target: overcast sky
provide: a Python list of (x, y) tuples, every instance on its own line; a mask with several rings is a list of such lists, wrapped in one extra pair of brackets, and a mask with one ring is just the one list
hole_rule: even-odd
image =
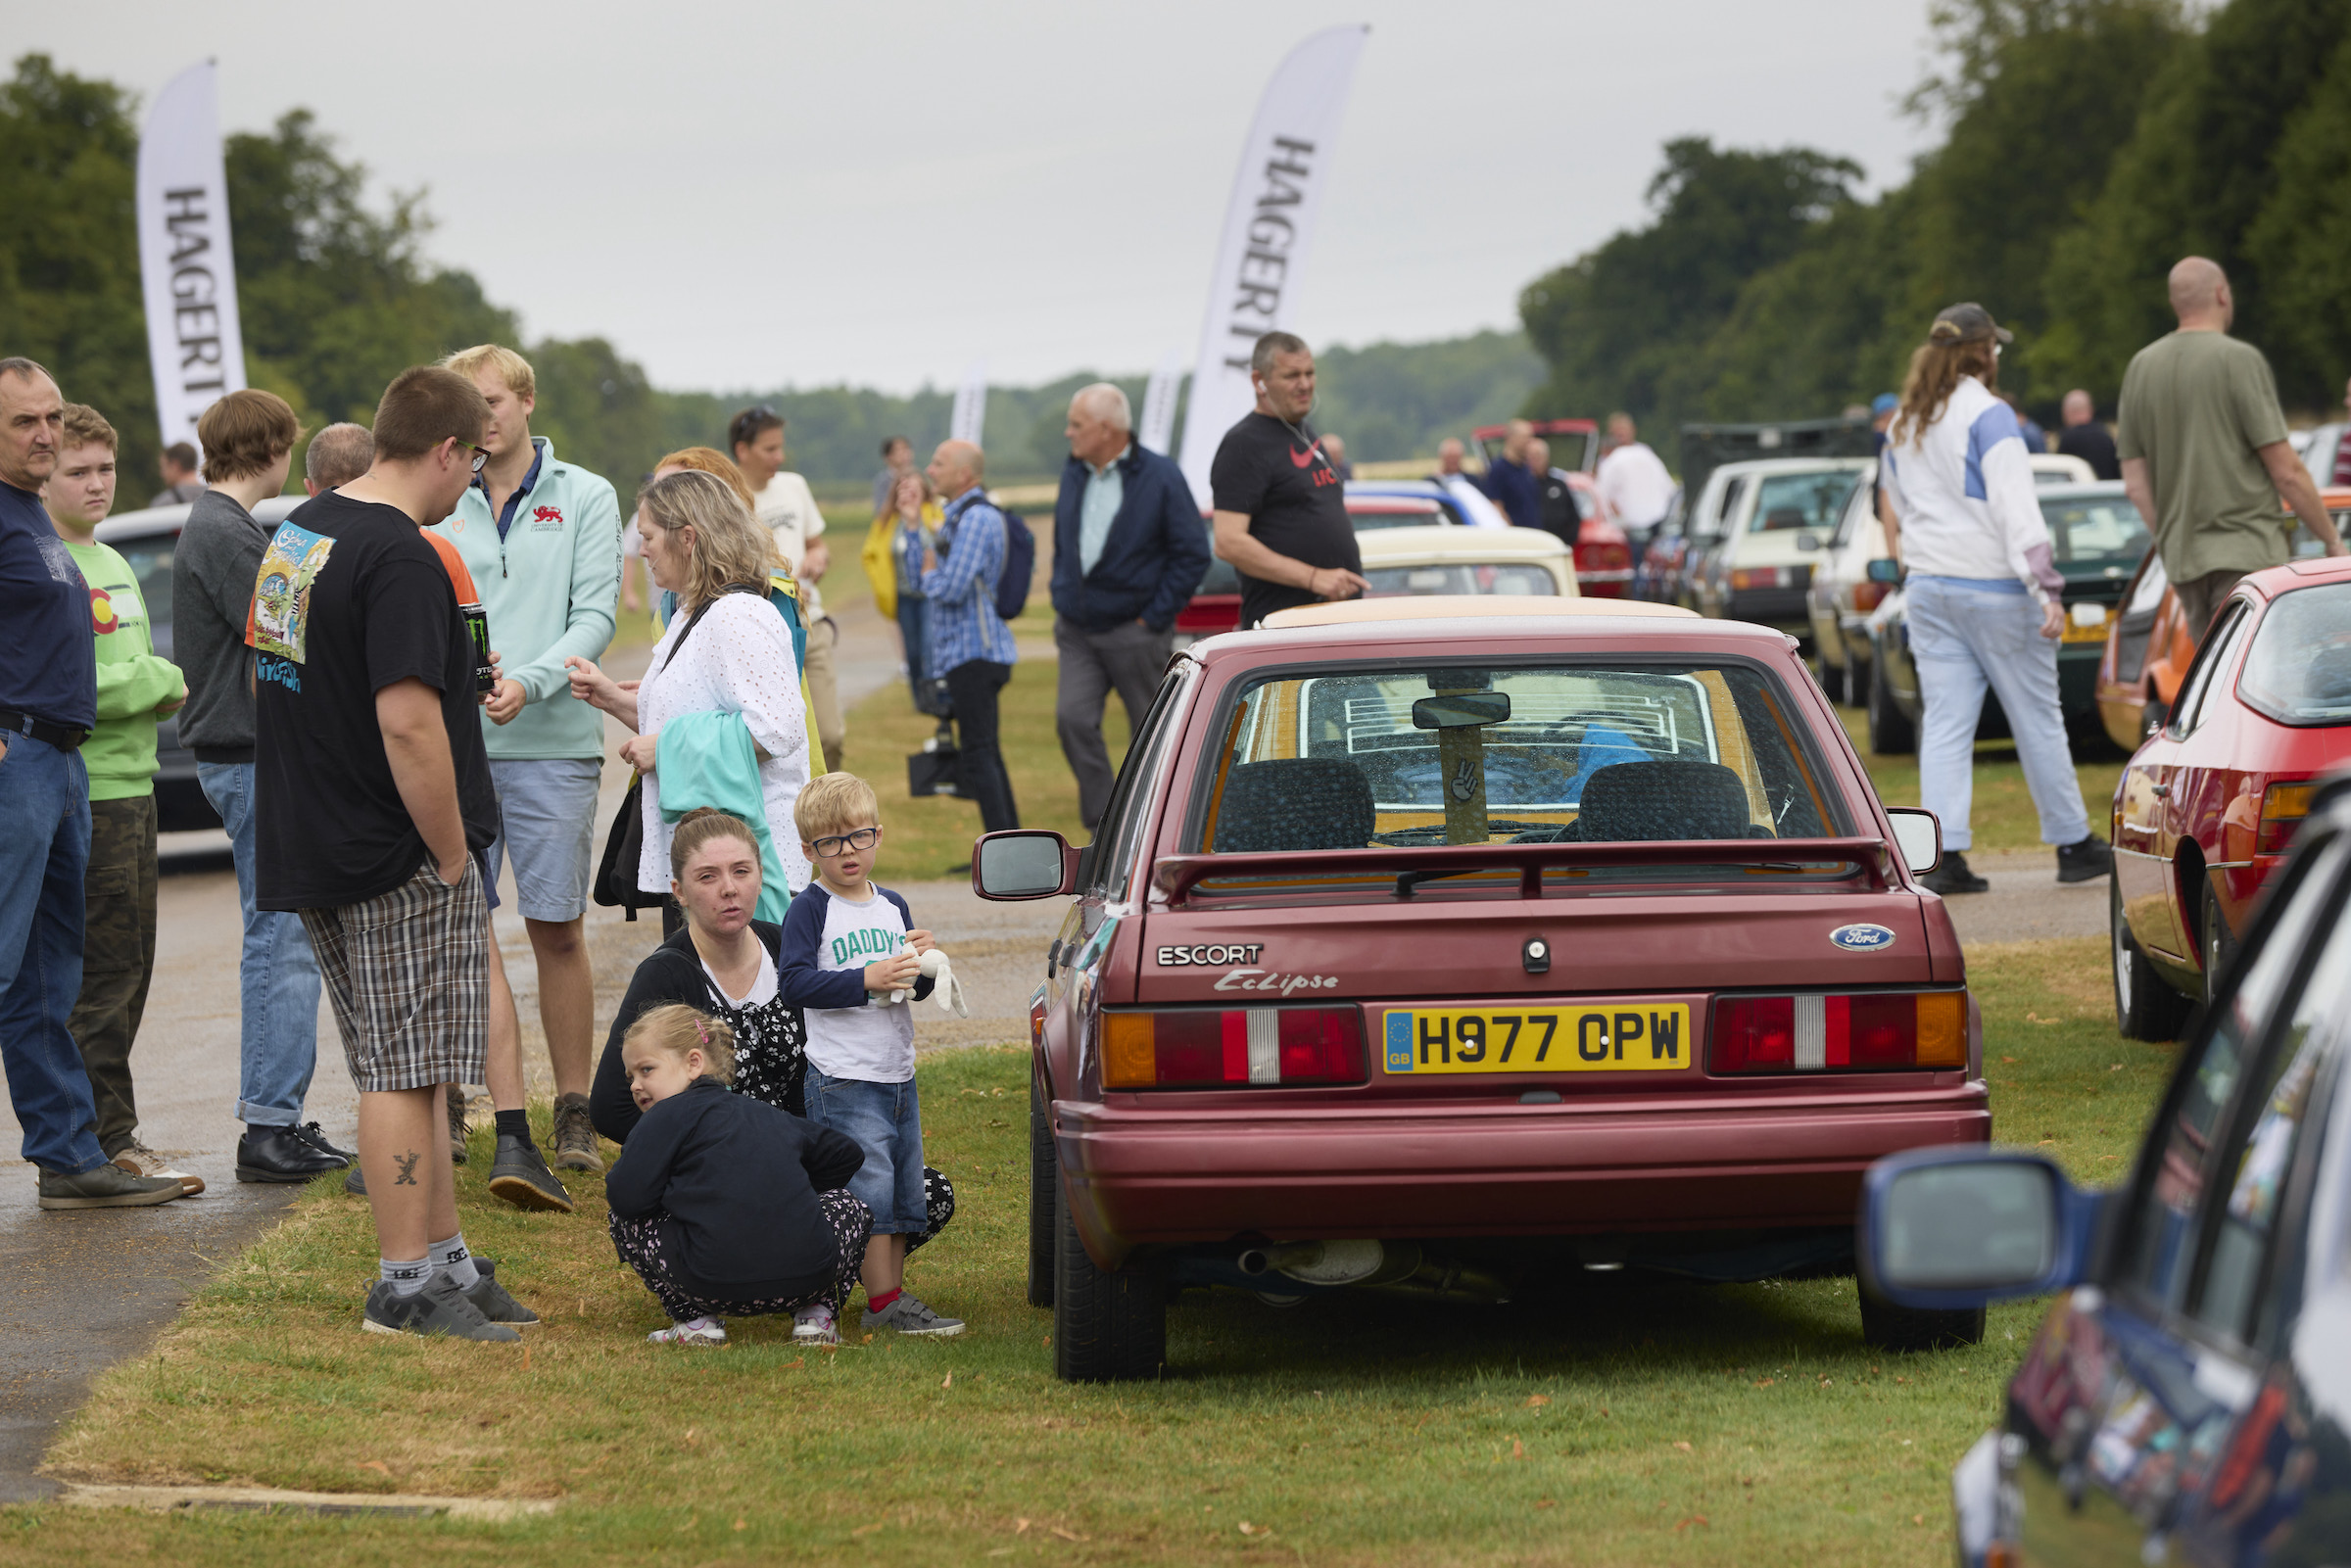
[(978, 3), (650, 5), (580, 0), (352, 7), (264, 0), (85, 0), (15, 12), (7, 45), (151, 95), (179, 69), (209, 55), (219, 61), (224, 129), (260, 129), (301, 105), (386, 187), (428, 190), (436, 259), (470, 270), (537, 335), (606, 335), (668, 388), (950, 384), (978, 357), (999, 384), (1041, 380), (1083, 367), (1134, 373), (1197, 343), (1217, 231), (1255, 100), (1281, 55), (1312, 30), (1343, 21), (1370, 22), (1295, 324), (1314, 342), (1417, 341), (1512, 324), (1524, 282), (1640, 218), (1662, 141), (1690, 133), (1740, 146), (1809, 145), (1854, 157), (1878, 186), (1900, 181), (1924, 135), (1894, 107), (1923, 69), (1927, 0), (1808, 0), (1799, 8), (1731, 0), (1418, 4), (1208, 0), (1154, 6), (1058, 0)]

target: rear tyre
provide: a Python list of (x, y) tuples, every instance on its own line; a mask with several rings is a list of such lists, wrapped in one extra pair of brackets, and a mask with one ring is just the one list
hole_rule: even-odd
[(1847, 695), (1849, 666), (1842, 663), (1832, 664), (1824, 652), (1816, 656), (1817, 679), (1825, 694), (1833, 704), (1844, 705), (1849, 700)]
[(1901, 1307), (1877, 1298), (1864, 1289), (1860, 1294), (1860, 1311), (1864, 1342), (1873, 1349), (1894, 1353), (1913, 1353), (1964, 1347), (1982, 1343), (1986, 1326), (1985, 1307), (1950, 1310)]
[(2110, 941), (2116, 1013), (2119, 1032), (2125, 1037), (2148, 1042), (2176, 1040), (2186, 1016), (2187, 1002), (2158, 975), (2130, 931), (2125, 916), (2118, 879), (2110, 878)]
[(2217, 993), (2223, 974), (2233, 958), (2235, 945), (2215, 892), (2209, 884), (2201, 892), (2198, 929), (2204, 979), (2205, 1000), (2209, 1002)]
[(1915, 731), (1911, 720), (1895, 703), (1884, 672), (1884, 662), (1882, 657), (1872, 659), (1866, 702), (1867, 735), (1872, 752), (1881, 755), (1906, 755), (1916, 750)]
[(1032, 1162), (1032, 1187), (1030, 1198), (1027, 1300), (1032, 1307), (1048, 1307), (1054, 1306), (1056, 1197), (1058, 1182), (1057, 1159), (1048, 1113), (1032, 1079), (1030, 1122)]
[(1067, 1195), (1055, 1182), (1057, 1232), (1053, 1341), (1056, 1375), (1068, 1382), (1111, 1382), (1153, 1378), (1161, 1372), (1166, 1356), (1166, 1297), (1161, 1272), (1147, 1265), (1109, 1271), (1098, 1269), (1085, 1252), (1070, 1213)]

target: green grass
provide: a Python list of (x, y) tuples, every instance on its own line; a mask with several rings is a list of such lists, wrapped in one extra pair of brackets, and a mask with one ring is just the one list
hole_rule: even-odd
[[(2042, 849), (2039, 819), (2012, 740), (1977, 742), (1973, 802), (1973, 850)], [(1882, 755), (1869, 750), (1865, 716), (1857, 709), (1840, 706), (1837, 710), (1886, 805), (1920, 806), (1918, 762), (1915, 755)], [(2104, 837), (2124, 761), (2101, 757), (2095, 761), (2077, 758), (2076, 770), (2093, 832)]]
[[(958, 1220), (909, 1270), (915, 1289), (973, 1327), (952, 1343), (855, 1342), (833, 1354), (793, 1350), (786, 1324), (744, 1319), (720, 1353), (656, 1350), (642, 1342), (660, 1314), (604, 1240), (600, 1184), (578, 1181), (579, 1216), (524, 1216), (485, 1198), (487, 1135), (458, 1181), (469, 1240), (547, 1320), (519, 1351), (362, 1336), (355, 1318), (375, 1256), (365, 1208), (325, 1181), (196, 1298), (148, 1356), (110, 1370), (52, 1453), (57, 1471), (89, 1479), (216, 1481), (356, 1493), (446, 1493), (561, 1499), (553, 1516), (507, 1525), (110, 1514), (54, 1506), (0, 1511), (0, 1563), (138, 1558), (267, 1568), (325, 1560), (687, 1564), (735, 1561), (1937, 1564), (1948, 1561), (1947, 1468), (1995, 1412), (2041, 1304), (1996, 1307), (1984, 1346), (1913, 1357), (1874, 1354), (1860, 1343), (1850, 1280), (1724, 1287), (1638, 1283), (1530, 1295), (1503, 1308), (1443, 1308), (1366, 1296), (1281, 1312), (1232, 1293), (1186, 1294), (1172, 1310), (1170, 1373), (1162, 1383), (1076, 1389), (1051, 1378), (1048, 1314), (1024, 1305), (1025, 1073), (1018, 1050), (976, 1050), (923, 1059), (928, 1154), (959, 1183)], [(2047, 1146), (2078, 1177), (2110, 1178), (2124, 1168), (2171, 1053), (2115, 1036), (2094, 939), (1988, 949), (1972, 962), (2001, 1138)]]

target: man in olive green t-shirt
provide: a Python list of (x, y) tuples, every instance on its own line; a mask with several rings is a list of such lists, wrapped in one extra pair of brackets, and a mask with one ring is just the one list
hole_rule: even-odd
[(2281, 512), (2280, 499), (2332, 555), (2346, 551), (2306, 471), (2290, 447), (2271, 369), (2259, 349), (2228, 336), (2234, 306), (2226, 275), (2216, 262), (2193, 256), (2179, 262), (2170, 273), (2169, 293), (2180, 328), (2135, 355), (2122, 386), (2118, 446), (2126, 490), (2154, 532), (2159, 556), (2189, 624), (2199, 637), (2242, 575), (2287, 561), (2292, 525)]

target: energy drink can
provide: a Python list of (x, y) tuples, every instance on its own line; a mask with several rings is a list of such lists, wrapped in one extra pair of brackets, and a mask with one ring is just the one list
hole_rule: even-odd
[(494, 691), (497, 681), (492, 655), (486, 612), (480, 603), (466, 603), (459, 606), (474, 651), (476, 662), (475, 674), (477, 694), (486, 697)]

